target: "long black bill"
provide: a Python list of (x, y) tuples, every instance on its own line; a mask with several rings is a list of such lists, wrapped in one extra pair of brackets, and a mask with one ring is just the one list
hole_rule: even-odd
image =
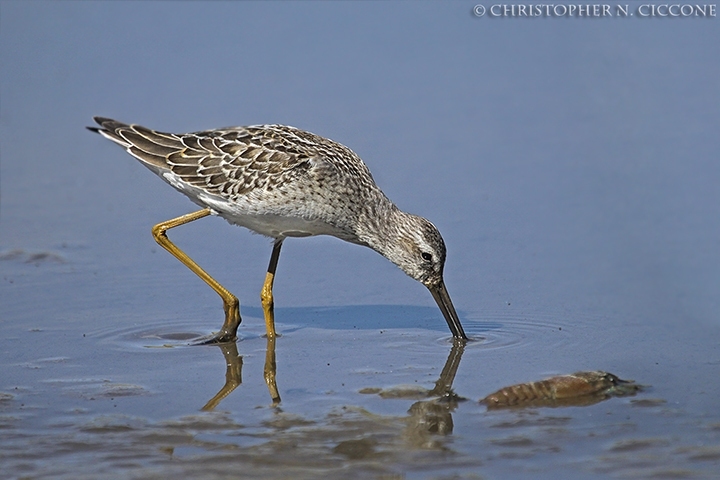
[(467, 338), (451, 300), (443, 281), (440, 281), (437, 285), (427, 286), (445, 318), (454, 337), (467, 340)]

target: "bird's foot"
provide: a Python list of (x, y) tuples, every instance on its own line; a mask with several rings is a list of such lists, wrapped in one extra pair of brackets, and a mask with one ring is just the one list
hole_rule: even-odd
[(216, 345), (236, 342), (237, 338), (236, 331), (231, 331), (224, 328), (219, 332), (212, 334), (200, 337), (190, 342), (189, 345)]

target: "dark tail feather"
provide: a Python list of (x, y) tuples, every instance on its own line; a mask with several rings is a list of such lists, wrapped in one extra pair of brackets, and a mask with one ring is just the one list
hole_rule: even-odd
[(182, 141), (167, 134), (162, 134), (137, 125), (130, 125), (111, 119), (103, 117), (93, 117), (99, 127), (85, 127), (91, 131), (97, 133), (123, 147), (126, 151), (145, 164), (153, 169), (165, 170), (170, 169), (166, 160), (166, 156), (183, 148)]

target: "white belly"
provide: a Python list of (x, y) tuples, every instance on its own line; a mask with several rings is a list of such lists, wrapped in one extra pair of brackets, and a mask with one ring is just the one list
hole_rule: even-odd
[(331, 235), (346, 240), (351, 241), (346, 233), (324, 222), (318, 221), (309, 221), (301, 218), (273, 215), (235, 215), (219, 212), (219, 215), (232, 224), (239, 225), (266, 236), (275, 238), (292, 237), (304, 237), (318, 235)]

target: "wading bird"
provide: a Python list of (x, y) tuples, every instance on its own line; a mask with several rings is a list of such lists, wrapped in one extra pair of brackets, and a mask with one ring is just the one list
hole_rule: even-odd
[(137, 125), (129, 125), (108, 118), (94, 117), (99, 127), (87, 127), (121, 146), (144, 165), (199, 206), (201, 210), (160, 223), (151, 230), (156, 241), (207, 283), (223, 299), (225, 315), (223, 327), (207, 342), (234, 342), (241, 319), (238, 299), (167, 238), (167, 230), (210, 215), (218, 215), (229, 222), (275, 239), (261, 297), (268, 338), (275, 338), (272, 286), (282, 243), (288, 237), (331, 235), (346, 241), (372, 248), (428, 288), (436, 301), (454, 337), (467, 339), (443, 281), (446, 246), (437, 228), (425, 218), (403, 212), (394, 205), (377, 186), (364, 162), (350, 149), (336, 142), (293, 127), (278, 125), (234, 127), (183, 134), (162, 133)]

